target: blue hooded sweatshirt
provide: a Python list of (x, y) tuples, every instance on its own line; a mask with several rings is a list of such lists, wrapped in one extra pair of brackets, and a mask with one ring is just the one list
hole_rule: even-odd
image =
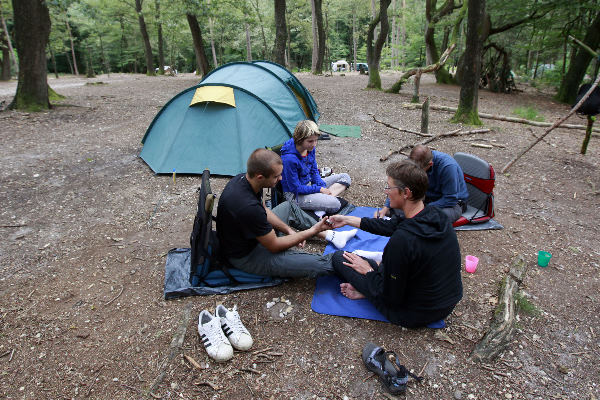
[(316, 161), (315, 152), (315, 148), (311, 151), (303, 158), (297, 150), (293, 138), (284, 143), (281, 150), (281, 157), (283, 162), (282, 183), (283, 192), (290, 192), (296, 195), (305, 195), (320, 192), (321, 187), (326, 187), (326, 183), (321, 179)]

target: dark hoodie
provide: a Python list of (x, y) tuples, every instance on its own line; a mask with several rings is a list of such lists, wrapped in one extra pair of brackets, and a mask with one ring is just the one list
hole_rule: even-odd
[(388, 221), (371, 218), (362, 218), (360, 228), (372, 233), (391, 237), (384, 250), (381, 264), (377, 272), (365, 274), (365, 278), (369, 281), (369, 286), (382, 290), (382, 303), (387, 310), (389, 319), (393, 320), (394, 310), (404, 309), (418, 312), (444, 309), (456, 305), (462, 297), (461, 264), (460, 249), (455, 232), (444, 213), (435, 207), (427, 206), (414, 217), (400, 220), (395, 217)]
[(315, 149), (309, 152), (306, 157), (302, 157), (296, 148), (293, 138), (285, 142), (281, 150), (281, 157), (283, 162), (282, 183), (283, 191), (302, 195), (316, 193), (320, 192), (321, 187), (326, 187), (325, 182), (321, 179), (315, 157)]

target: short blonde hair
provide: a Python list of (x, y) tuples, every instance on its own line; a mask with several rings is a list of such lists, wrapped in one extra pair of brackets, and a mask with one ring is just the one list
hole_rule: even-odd
[(306, 139), (312, 136), (319, 135), (319, 130), (318, 126), (314, 121), (308, 120), (302, 120), (297, 124), (293, 134), (294, 143), (297, 145), (301, 143)]

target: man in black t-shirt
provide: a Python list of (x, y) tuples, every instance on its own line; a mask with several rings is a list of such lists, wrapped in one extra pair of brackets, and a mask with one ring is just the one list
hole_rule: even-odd
[[(265, 206), (262, 199), (263, 188), (273, 188), (280, 180), (283, 167), (280, 157), (274, 152), (264, 149), (257, 149), (250, 156), (247, 163), (247, 173), (237, 175), (227, 184), (220, 197), (217, 212), (217, 234), (219, 239), (221, 255), (227, 258), (233, 266), (246, 272), (269, 276), (288, 277), (312, 277), (333, 273), (331, 254), (325, 256), (298, 251), (288, 250), (294, 246), (303, 247), (305, 240), (313, 236), (323, 236), (322, 232), (330, 228), (327, 219), (323, 219), (308, 229), (296, 232), (287, 223), (292, 216), (289, 207), (276, 207), (273, 211)], [(277, 236), (275, 231), (281, 232), (284, 236)]]

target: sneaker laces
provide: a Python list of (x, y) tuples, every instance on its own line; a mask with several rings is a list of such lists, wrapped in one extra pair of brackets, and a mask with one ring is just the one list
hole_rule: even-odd
[(237, 305), (235, 305), (232, 309), (227, 312), (232, 314), (231, 315), (231, 319), (227, 318), (229, 324), (231, 329), (235, 332), (235, 331), (239, 331), (243, 333), (249, 334), (248, 330), (246, 328), (243, 324), (237, 311)]
[(210, 343), (214, 345), (218, 345), (223, 343), (229, 345), (229, 343), (222, 330), (221, 329), (220, 322), (216, 318), (212, 318), (210, 322), (203, 324), (203, 327), (209, 328), (202, 331), (207, 337)]

